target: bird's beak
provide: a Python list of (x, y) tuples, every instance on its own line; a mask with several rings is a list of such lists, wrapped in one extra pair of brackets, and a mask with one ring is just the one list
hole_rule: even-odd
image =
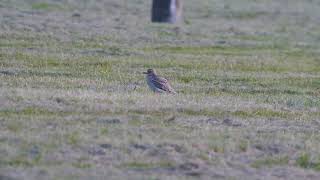
[(149, 74), (147, 72), (143, 72), (143, 74)]

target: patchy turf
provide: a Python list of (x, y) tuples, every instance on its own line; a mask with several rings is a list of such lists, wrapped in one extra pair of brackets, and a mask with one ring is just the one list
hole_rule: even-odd
[[(185, 22), (179, 25), (153, 24), (149, 22), (150, 2), (131, 0), (87, 1), (83, 0), (55, 1), (14, 0), (0, 2), (0, 179), (195, 179), (320, 179), (320, 158), (320, 95), (319, 6), (319, 2), (293, 0), (290, 4), (281, 1), (221, 0), (185, 1)], [(154, 68), (162, 75), (169, 78), (178, 95), (156, 95), (148, 90), (142, 72), (148, 68)]]

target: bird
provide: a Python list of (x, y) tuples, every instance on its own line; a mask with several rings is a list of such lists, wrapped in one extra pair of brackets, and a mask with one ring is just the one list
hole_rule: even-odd
[(153, 69), (149, 69), (145, 72), (142, 73), (145, 74), (146, 74), (146, 80), (149, 87), (153, 92), (160, 93), (165, 93), (176, 94), (176, 91), (172, 88), (167, 79), (164, 78), (157, 75), (156, 71)]

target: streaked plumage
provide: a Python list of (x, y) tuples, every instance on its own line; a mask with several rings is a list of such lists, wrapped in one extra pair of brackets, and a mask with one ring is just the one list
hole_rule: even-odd
[(167, 79), (164, 78), (157, 75), (154, 69), (148, 69), (147, 72), (144, 72), (142, 73), (146, 74), (146, 80), (149, 87), (152, 91), (159, 93), (165, 93), (163, 92), (169, 93), (176, 94), (175, 90), (171, 87)]

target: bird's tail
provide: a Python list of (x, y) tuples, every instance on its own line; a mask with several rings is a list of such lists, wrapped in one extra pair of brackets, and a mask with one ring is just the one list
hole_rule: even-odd
[(177, 93), (174, 89), (170, 89), (169, 93), (170, 92), (172, 94), (177, 94)]

